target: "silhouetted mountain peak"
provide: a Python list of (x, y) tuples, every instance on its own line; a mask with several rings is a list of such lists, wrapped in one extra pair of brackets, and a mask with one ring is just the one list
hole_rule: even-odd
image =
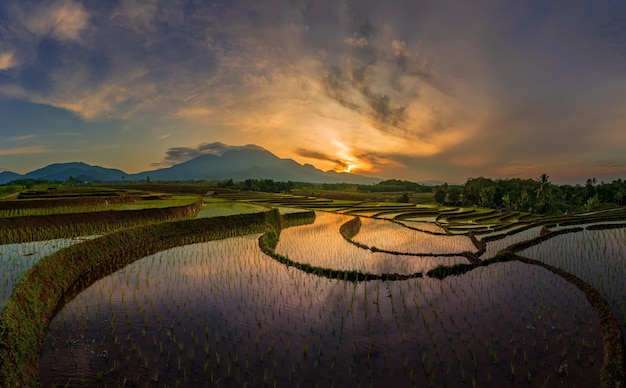
[(201, 146), (203, 154), (181, 163), (165, 168), (148, 171), (130, 175), (121, 170), (89, 165), (83, 162), (77, 162), (55, 163), (23, 175), (6, 172), (0, 173), (0, 183), (5, 183), (19, 178), (59, 181), (65, 181), (71, 178), (76, 180), (90, 182), (95, 181), (146, 180), (149, 176), (150, 180), (173, 181), (198, 180), (219, 180), (232, 179), (238, 181), (242, 181), (246, 179), (271, 179), (277, 181), (297, 181), (317, 183), (337, 183), (342, 182), (371, 184), (382, 180), (348, 173), (326, 172), (320, 170), (309, 164), (303, 165), (291, 159), (282, 159), (262, 147), (251, 144), (243, 146), (231, 146), (221, 143), (211, 143)]

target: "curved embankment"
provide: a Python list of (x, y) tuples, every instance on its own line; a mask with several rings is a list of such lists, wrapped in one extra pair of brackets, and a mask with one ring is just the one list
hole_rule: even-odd
[(113, 193), (108, 193), (104, 195), (97, 196), (97, 192), (95, 197), (93, 193), (88, 196), (48, 198), (27, 199), (22, 196), (20, 200), (0, 201), (0, 210), (36, 209), (52, 208), (57, 207), (84, 206), (92, 206), (110, 204), (129, 203), (141, 200), (141, 195), (121, 195)]
[(297, 262), (275, 252), (278, 242), (280, 234), (280, 227), (271, 227), (268, 231), (259, 238), (259, 247), (265, 254), (273, 258), (279, 262), (288, 266), (293, 267), (304, 272), (331, 279), (335, 279), (349, 281), (365, 281), (378, 280), (391, 281), (404, 280), (423, 277), (422, 272), (406, 275), (394, 273), (378, 274), (365, 273), (357, 271), (338, 270), (330, 268), (319, 267), (306, 263)]
[[(157, 208), (133, 210), (112, 210), (83, 213), (75, 213), (4, 218), (0, 226), (0, 232), (19, 231), (21, 232), (9, 238), (9, 233), (2, 233), (0, 244), (27, 242), (35, 238), (39, 239), (43, 237), (56, 238), (73, 237), (75, 236), (56, 235), (64, 233), (58, 227), (71, 225), (79, 228), (95, 224), (94, 230), (90, 230), (91, 233), (97, 233), (98, 229), (105, 227), (110, 229), (112, 226), (126, 224), (138, 224), (144, 222), (161, 221), (192, 216), (202, 209), (202, 200), (188, 205), (165, 208)], [(46, 236), (46, 231), (54, 230), (56, 234), (51, 236)]]
[(265, 231), (269, 225), (273, 228), (280, 228), (281, 218), (277, 210), (266, 212), (222, 217), (195, 219), (167, 222), (128, 229), (74, 245), (42, 259), (26, 273), (16, 286), (0, 317), (0, 386), (38, 386), (38, 359), (46, 329), (68, 292), (75, 292), (74, 286), (82, 279), (91, 277), (96, 273), (100, 276), (105, 276), (140, 258), (171, 248), (182, 245)]
[[(582, 291), (594, 308), (599, 319), (604, 351), (604, 358), (601, 373), (601, 384), (606, 387), (626, 387), (626, 346), (621, 328), (606, 299), (592, 286), (576, 276), (561, 269), (539, 261), (518, 255), (517, 252), (538, 244), (553, 237), (563, 234), (579, 232), (585, 229), (581, 227), (577, 227), (553, 232), (549, 232), (533, 239), (517, 243), (499, 253), (491, 259), (481, 261), (479, 264), (462, 264), (448, 267), (440, 266), (428, 272), (426, 276), (442, 279), (448, 276), (466, 273), (480, 266), (486, 266), (497, 262), (518, 261), (523, 263), (542, 267), (559, 276)], [(600, 229), (605, 226), (598, 226), (588, 228)], [(614, 225), (609, 225), (605, 227), (610, 229)]]
[[(387, 254), (400, 256), (431, 257), (449, 257), (464, 256), (471, 264), (477, 264), (480, 262), (477, 253), (471, 252), (445, 253), (426, 253), (404, 252), (400, 252), (371, 247), (355, 241), (353, 239), (359, 232), (362, 224), (359, 216), (352, 219), (341, 225), (340, 229), (340, 233), (346, 241), (362, 249), (369, 250), (373, 252), (379, 252)], [(480, 249), (479, 242), (473, 237), (472, 242)], [(432, 232), (428, 234), (446, 236), (448, 235), (433, 233)], [(408, 229), (417, 230), (417, 229), (408, 227)], [(403, 224), (399, 223), (398, 224), (406, 228)]]

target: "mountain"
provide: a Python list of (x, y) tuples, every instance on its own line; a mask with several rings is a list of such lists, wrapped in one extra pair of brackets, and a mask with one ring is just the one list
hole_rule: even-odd
[(294, 181), (318, 183), (337, 183), (341, 182), (367, 184), (378, 182), (382, 180), (348, 173), (339, 173), (332, 171), (324, 172), (308, 164), (302, 165), (291, 159), (282, 159), (260, 147), (250, 147), (248, 148), (237, 148), (229, 150), (220, 155), (210, 154), (204, 154), (185, 162), (167, 168), (143, 172), (129, 176), (128, 180), (144, 180), (148, 177), (152, 180), (170, 181), (175, 180), (218, 180), (231, 178), (236, 181), (242, 181), (246, 179), (271, 179), (277, 181)]
[(2, 171), (4, 172), (0, 172), (0, 184), (5, 184), (15, 180), (22, 179), (24, 178), (24, 176), (10, 171)]
[(61, 163), (52, 164), (37, 170), (21, 175), (6, 171), (0, 173), (0, 185), (18, 179), (23, 179), (61, 181), (67, 181), (71, 176), (76, 182), (113, 181), (134, 181), (145, 180), (149, 177), (153, 181), (217, 180), (232, 179), (236, 181), (242, 181), (248, 179), (271, 179), (275, 181), (292, 181), (318, 183), (347, 183), (370, 184), (379, 183), (381, 179), (367, 177), (349, 173), (340, 173), (332, 171), (324, 172), (309, 164), (302, 165), (291, 159), (282, 159), (268, 151), (258, 146), (230, 147), (224, 145), (221, 153), (203, 154), (185, 162), (166, 168), (143, 172), (136, 174), (128, 174), (120, 170), (90, 165), (81, 162)]
[(71, 177), (78, 182), (107, 181), (118, 181), (129, 174), (117, 169), (113, 169), (90, 165), (80, 162), (71, 162), (69, 163), (60, 163), (52, 164), (37, 170), (28, 173), (21, 178), (27, 179), (39, 179), (55, 181), (66, 181)]

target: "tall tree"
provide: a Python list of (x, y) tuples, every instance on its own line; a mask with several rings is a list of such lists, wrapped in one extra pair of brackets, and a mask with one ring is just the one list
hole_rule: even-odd
[(536, 190), (536, 193), (537, 199), (545, 198), (548, 193), (549, 188), (551, 183), (549, 180), (549, 176), (543, 172), (536, 181), (540, 184), (539, 185)]

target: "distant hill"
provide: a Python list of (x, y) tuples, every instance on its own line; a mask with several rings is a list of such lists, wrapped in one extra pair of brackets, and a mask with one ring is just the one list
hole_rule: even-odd
[(291, 159), (282, 159), (264, 149), (259, 148), (248, 148), (232, 149), (220, 155), (206, 154), (168, 168), (144, 172), (128, 176), (129, 180), (143, 180), (147, 179), (167, 181), (178, 180), (196, 180), (200, 179), (211, 180), (219, 180), (231, 178), (236, 181), (242, 181), (246, 179), (271, 179), (275, 181), (293, 181), (319, 183), (338, 183), (342, 182), (349, 183), (370, 184), (378, 182), (382, 179), (367, 177), (349, 173), (339, 173), (332, 171), (324, 172), (308, 164), (302, 165)]
[(82, 162), (71, 162), (69, 163), (56, 163), (28, 173), (22, 178), (27, 179), (39, 179), (55, 181), (66, 181), (71, 177), (78, 182), (109, 181), (118, 181), (128, 174), (118, 169), (113, 169), (90, 165)]
[(23, 175), (19, 174), (9, 171), (2, 171), (4, 172), (0, 172), (0, 184), (5, 184), (15, 180), (23, 179)]
[(291, 159), (282, 159), (259, 146), (251, 147), (234, 147), (220, 155), (204, 154), (182, 163), (166, 168), (143, 172), (136, 174), (128, 174), (121, 170), (89, 165), (81, 162), (61, 163), (55, 163), (23, 175), (18, 174), (7, 171), (0, 173), (0, 185), (18, 179), (39, 179), (55, 181), (67, 181), (71, 176), (76, 182), (115, 181), (134, 181), (145, 180), (149, 177), (153, 181), (217, 180), (232, 179), (236, 181), (242, 181), (248, 179), (271, 179), (275, 181), (292, 181), (318, 183), (348, 183), (369, 184), (378, 183), (382, 180), (349, 173), (339, 173), (332, 171), (325, 172), (308, 164), (302, 165)]

